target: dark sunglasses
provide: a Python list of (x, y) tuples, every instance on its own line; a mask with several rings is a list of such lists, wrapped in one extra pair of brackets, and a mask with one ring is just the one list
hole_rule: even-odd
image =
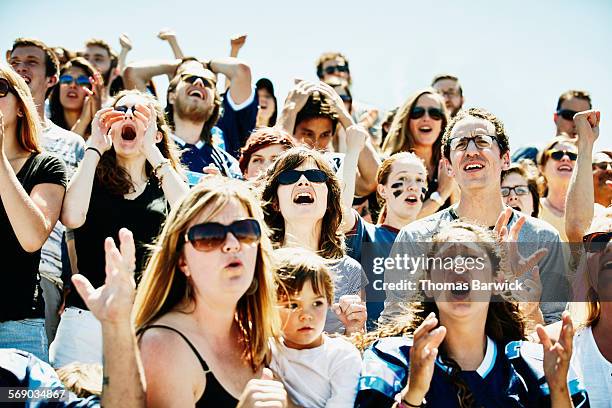
[(214, 85), (210, 79), (200, 76), (192, 74), (182, 74), (180, 79), (190, 84), (194, 84), (198, 79), (201, 80), (206, 87), (212, 88), (215, 86)]
[(226, 240), (228, 233), (232, 233), (238, 241), (243, 244), (252, 244), (260, 241), (261, 235), (261, 229), (258, 220), (248, 218), (236, 221), (229, 225), (225, 225), (214, 222), (208, 222), (192, 226), (185, 235), (185, 240), (190, 242), (196, 250), (206, 252), (214, 250), (223, 245)]
[(475, 146), (479, 149), (491, 148), (493, 144), (493, 140), (497, 142), (497, 137), (490, 135), (478, 135), (474, 137), (463, 137), (451, 138), (448, 143), (451, 150), (455, 150), (462, 151), (467, 150), (469, 145), (470, 141), (474, 141)]
[(15, 90), (14, 89), (10, 84), (7, 79), (4, 78), (0, 78), (0, 98), (2, 98), (6, 96), (9, 92), (15, 94)]
[(64, 75), (60, 76), (59, 81), (60, 84), (65, 84), (69, 85), (75, 83), (79, 86), (85, 86), (90, 88), (91, 87), (91, 83), (90, 82), (89, 77), (85, 76), (86, 75), (81, 75), (77, 77), (76, 78), (71, 75)]
[(416, 106), (418, 107), (414, 107), (410, 114), (410, 119), (418, 119), (424, 116), (426, 111), (430, 118), (437, 121), (443, 119), (443, 113), (441, 109), (437, 108), (429, 108), (426, 110), (425, 108)]
[(564, 119), (569, 121), (573, 121), (573, 119), (576, 113), (579, 113), (576, 111), (566, 109), (562, 109), (557, 111), (557, 114), (560, 116)]
[(349, 72), (349, 69), (347, 65), (337, 65), (333, 66), (329, 66), (323, 69), (325, 70), (323, 70), (326, 74), (330, 75), (335, 73), (336, 72)]
[(348, 95), (344, 94), (340, 95), (339, 95), (343, 102), (347, 102), (351, 103), (352, 101), (352, 97)]
[(133, 115), (136, 111), (136, 105), (130, 106), (122, 105), (118, 105), (120, 106), (115, 106), (114, 109), (115, 111), (122, 112), (125, 114), (127, 114), (127, 112), (131, 110), (131, 111)]
[(576, 161), (577, 157), (577, 153), (571, 152), (572, 151), (558, 150), (549, 150), (549, 154), (552, 159), (556, 161), (561, 161), (564, 156), (567, 155), (571, 162), (572, 161)]
[(528, 186), (522, 185), (518, 185), (520, 186), (508, 187), (501, 187), (501, 193), (502, 197), (506, 197), (510, 196), (510, 192), (513, 191), (518, 196), (522, 196), (526, 195), (530, 193)]
[(599, 169), (600, 170), (605, 171), (609, 169), (611, 169), (612, 171), (612, 162), (596, 162), (598, 163), (593, 163), (592, 166), (593, 170)]
[(280, 174), (278, 179), (280, 184), (287, 185), (292, 184), (296, 182), (304, 175), (308, 181), (316, 183), (322, 183), (327, 181), (328, 177), (326, 173), (321, 170), (317, 169), (311, 169), (303, 171), (293, 169), (291, 170), (286, 170), (281, 173)]
[(612, 231), (607, 232), (596, 232), (588, 234), (583, 237), (583, 243), (586, 251), (591, 253), (595, 252), (599, 252), (605, 249), (609, 243), (612, 237)]

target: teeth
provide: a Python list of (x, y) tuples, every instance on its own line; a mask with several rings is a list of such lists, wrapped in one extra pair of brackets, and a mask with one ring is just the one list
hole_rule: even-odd
[(189, 93), (189, 96), (196, 96), (200, 98), (203, 98), (203, 93), (198, 90), (194, 90)]
[(465, 170), (480, 169), (483, 167), (481, 164), (471, 164), (467, 166), (466, 165)]

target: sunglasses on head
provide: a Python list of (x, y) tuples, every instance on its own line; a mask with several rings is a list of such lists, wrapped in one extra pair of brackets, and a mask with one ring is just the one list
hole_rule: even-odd
[(292, 184), (296, 182), (304, 175), (308, 181), (316, 183), (322, 183), (327, 181), (328, 177), (326, 173), (321, 170), (317, 169), (311, 169), (303, 171), (293, 169), (291, 170), (286, 170), (281, 173), (280, 174), (278, 179), (280, 184), (287, 185)]
[(586, 251), (591, 253), (594, 252), (599, 252), (605, 249), (609, 243), (612, 237), (612, 231), (607, 232), (596, 232), (588, 234), (583, 237), (583, 243)]
[(207, 78), (200, 76), (192, 74), (182, 74), (180, 79), (190, 84), (194, 84), (198, 79), (202, 81), (205, 86), (208, 87), (212, 88), (214, 86), (211, 80)]
[(473, 137), (463, 137), (451, 138), (448, 143), (451, 150), (463, 151), (467, 149), (471, 140), (475, 145), (478, 149), (482, 149), (491, 148), (493, 144), (493, 140), (497, 142), (497, 137), (490, 135), (478, 135)]
[(426, 111), (430, 118), (437, 121), (443, 119), (443, 113), (441, 109), (432, 107), (427, 109), (417, 106), (413, 108), (410, 114), (410, 119), (417, 119), (421, 118), (425, 115)]
[(510, 196), (510, 191), (514, 191), (517, 196), (519, 196), (528, 195), (530, 192), (528, 188), (528, 186), (522, 185), (518, 185), (520, 186), (508, 187), (502, 187), (501, 189), (501, 193), (502, 197), (506, 197)]
[(576, 113), (578, 113), (579, 112), (567, 109), (562, 109), (557, 111), (557, 114), (567, 121), (573, 121), (573, 119)]
[(337, 65), (333, 66), (329, 66), (323, 69), (324, 72), (329, 75), (333, 74), (336, 72), (349, 72), (349, 69), (347, 65)]
[(261, 235), (261, 229), (258, 221), (250, 218), (236, 221), (229, 225), (225, 225), (214, 222), (208, 222), (192, 226), (185, 235), (185, 240), (190, 242), (196, 250), (206, 252), (214, 250), (223, 245), (226, 240), (228, 233), (232, 233), (237, 240), (243, 244), (252, 244), (260, 241)]
[(80, 75), (76, 78), (71, 75), (66, 74), (61, 76), (60, 75), (59, 82), (61, 84), (65, 84), (69, 85), (75, 83), (77, 84), (75, 85), (82, 86), (91, 87), (91, 83), (90, 82), (89, 77), (88, 77), (84, 75)]
[(561, 161), (564, 156), (567, 155), (570, 160), (571, 161), (575, 161), (577, 158), (577, 153), (569, 151), (561, 150), (549, 150), (549, 154), (552, 159), (556, 161)]
[(0, 78), (0, 98), (5, 97), (9, 92), (15, 94), (15, 90), (14, 89), (10, 84), (7, 79), (3, 78)]
[(597, 163), (592, 163), (592, 166), (593, 170), (599, 169), (600, 170), (605, 171), (609, 169), (611, 169), (612, 171), (612, 162), (595, 162)]

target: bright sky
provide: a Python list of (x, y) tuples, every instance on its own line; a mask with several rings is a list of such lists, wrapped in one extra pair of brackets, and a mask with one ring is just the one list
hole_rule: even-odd
[(103, 38), (119, 50), (118, 36), (124, 31), (131, 37), (134, 47), (127, 60), (172, 57), (170, 48), (155, 36), (162, 27), (175, 28), (184, 54), (205, 57), (223, 56), (229, 54), (229, 37), (245, 31), (249, 36), (240, 56), (251, 64), (255, 80), (262, 76), (272, 79), (281, 105), (294, 77), (316, 79), (315, 60), (322, 51), (339, 50), (349, 57), (354, 86), (352, 91), (355, 98), (386, 109), (399, 105), (415, 91), (428, 85), (435, 74), (446, 72), (456, 74), (462, 82), (467, 106), (481, 106), (498, 115), (505, 123), (513, 149), (526, 144), (542, 144), (554, 134), (553, 114), (558, 96), (568, 88), (583, 89), (591, 92), (595, 108), (603, 111), (599, 148), (611, 147), (607, 115), (612, 114), (612, 0), (571, 1), (567, 0), (549, 1), (424, 0), (328, 1), (289, 2), (285, 1), (224, 1), (213, 7), (211, 1), (184, 0), (180, 1), (140, 0), (88, 3), (80, 1), (0, 0), (0, 35), (5, 50), (17, 36), (38, 37), (50, 45), (59, 45), (78, 50), (89, 37)]

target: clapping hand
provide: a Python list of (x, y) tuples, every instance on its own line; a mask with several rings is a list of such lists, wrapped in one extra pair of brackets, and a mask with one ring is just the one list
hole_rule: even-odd
[(332, 309), (342, 323), (345, 327), (345, 334), (349, 335), (355, 332), (364, 330), (366, 319), (367, 321), (367, 310), (365, 304), (358, 295), (344, 295), (340, 297), (339, 302), (332, 305)]

